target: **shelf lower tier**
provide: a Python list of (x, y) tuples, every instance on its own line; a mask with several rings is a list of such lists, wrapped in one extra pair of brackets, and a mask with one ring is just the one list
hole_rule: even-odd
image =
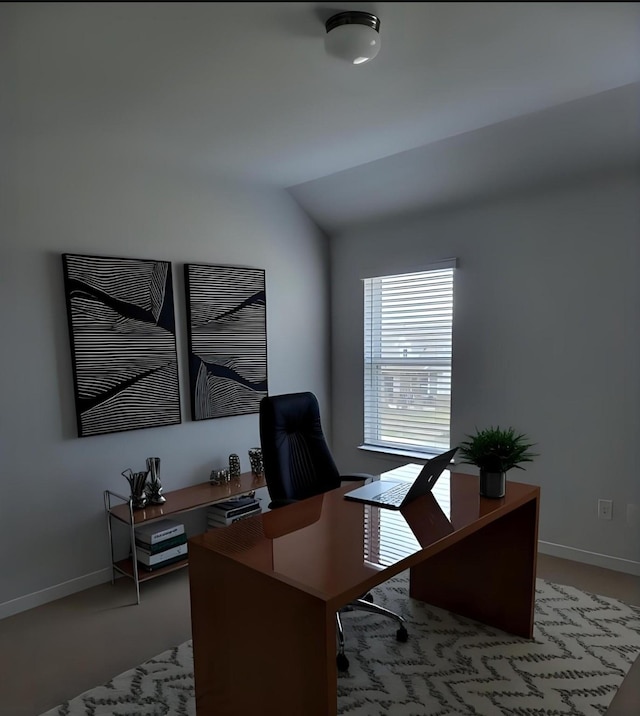
[[(138, 569), (138, 579), (140, 583), (154, 578), (183, 568), (188, 566), (188, 557), (185, 557), (184, 559), (173, 563), (164, 567), (159, 568), (149, 572), (139, 565)], [(134, 580), (134, 574), (133, 563), (131, 559), (127, 558), (114, 563), (113, 568), (120, 573)]]

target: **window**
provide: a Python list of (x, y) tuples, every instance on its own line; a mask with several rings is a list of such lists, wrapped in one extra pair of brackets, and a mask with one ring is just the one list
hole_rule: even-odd
[(453, 291), (455, 259), (421, 272), (364, 279), (364, 367), (364, 447), (429, 454), (437, 454), (450, 448), (450, 417)]

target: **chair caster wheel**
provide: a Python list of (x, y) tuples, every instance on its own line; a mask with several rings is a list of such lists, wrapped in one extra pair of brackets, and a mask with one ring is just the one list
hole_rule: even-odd
[(339, 653), (336, 658), (336, 662), (338, 671), (342, 672), (346, 672), (349, 668), (349, 661), (347, 657), (343, 654)]
[(397, 630), (396, 635), (396, 640), (400, 642), (407, 642), (408, 640), (408, 633), (405, 627), (403, 626), (402, 626)]
[(362, 598), (366, 601), (370, 603), (373, 603), (374, 599), (372, 594), (370, 593), (366, 593)]

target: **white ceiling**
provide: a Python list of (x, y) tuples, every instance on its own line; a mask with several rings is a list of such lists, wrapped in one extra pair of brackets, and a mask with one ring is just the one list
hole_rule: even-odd
[[(640, 81), (640, 3), (592, 2), (538, 3), (239, 3), (3, 3), (0, 13), (0, 73), (13, 137), (31, 142), (73, 139), (80, 146), (97, 146), (200, 172), (292, 188), (292, 193), (323, 225), (334, 227), (356, 215), (318, 197), (341, 197), (345, 186), (366, 184), (364, 172), (385, 168), (375, 160), (392, 161), (393, 171), (433, 185), (441, 192), (465, 177), (464, 158), (471, 155), (476, 173), (500, 151), (499, 127), (509, 147), (520, 136), (550, 132), (556, 117), (566, 123), (587, 122), (558, 154), (583, 156), (592, 131), (599, 133), (596, 155), (625, 156), (625, 141), (635, 153), (638, 87), (627, 86)], [(355, 68), (325, 54), (323, 46), (324, 18), (346, 9), (369, 10), (381, 17), (381, 50), (371, 63)], [(397, 182), (387, 203), (386, 211), (404, 204)], [(457, 170), (445, 169), (447, 149), (457, 156)], [(441, 164), (437, 175), (426, 169), (435, 159)], [(484, 150), (472, 149), (476, 129)], [(351, 200), (366, 204), (366, 196), (355, 193)], [(369, 188), (384, 197), (384, 186)], [(573, 101), (591, 98), (582, 108)], [(608, 122), (620, 112), (627, 113), (617, 121)]]
[(537, 188), (589, 178), (630, 168), (640, 169), (640, 82), (628, 85), (448, 138), (289, 188), (294, 198), (325, 232), (334, 233), (352, 224), (398, 214), (457, 205)]

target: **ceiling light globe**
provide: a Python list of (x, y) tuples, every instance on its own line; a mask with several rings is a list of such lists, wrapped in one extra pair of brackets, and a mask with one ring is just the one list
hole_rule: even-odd
[(353, 12), (345, 12), (331, 18), (326, 22), (325, 48), (328, 54), (356, 65), (363, 64), (375, 58), (380, 49), (379, 19), (369, 13)]

